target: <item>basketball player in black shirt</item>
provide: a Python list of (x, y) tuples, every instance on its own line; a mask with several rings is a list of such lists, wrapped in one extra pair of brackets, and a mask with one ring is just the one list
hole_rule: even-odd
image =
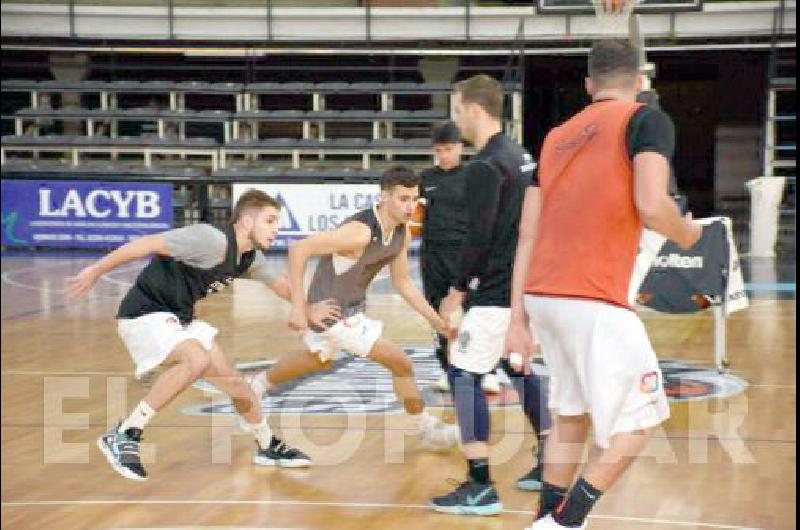
[[(461, 257), (461, 270), (452, 280), (449, 294), (441, 303), (440, 312), (445, 319), (465, 303), (466, 312), (460, 326), (458, 338), (451, 347), (449, 376), (461, 433), (464, 454), (468, 461), (468, 477), (451, 493), (431, 499), (431, 508), (440, 512), (467, 515), (493, 515), (502, 512), (502, 505), (490, 477), (488, 462), (490, 419), (486, 397), (480, 386), (482, 378), (495, 367), (504, 355), (504, 339), (510, 320), (511, 283), (523, 197), (528, 186), (535, 184), (535, 163), (531, 155), (502, 133), (503, 88), (498, 81), (485, 75), (478, 75), (457, 84), (454, 99), (455, 118), (463, 137), (472, 142), (479, 151), (465, 169), (465, 188), (468, 217), (467, 234)], [(538, 377), (531, 373), (530, 366), (515, 366), (504, 359), (503, 366), (511, 377), (526, 415), (539, 439), (538, 447), (540, 454), (549, 425), (549, 417)], [(516, 483), (521, 489), (534, 490), (541, 488), (541, 471), (538, 465)]]
[[(447, 294), (453, 278), (459, 274), (462, 246), (466, 238), (468, 220), (466, 206), (464, 165), (461, 160), (463, 149), (460, 132), (454, 122), (447, 122), (434, 128), (431, 137), (437, 165), (421, 172), (420, 199), (425, 205), (421, 239), (420, 267), (424, 293), (431, 306), (438, 309), (442, 300)], [(435, 354), (444, 373), (443, 377), (435, 385), (436, 389), (445, 392), (449, 391), (448, 370), (448, 339), (440, 334), (436, 334)], [(500, 392), (498, 377), (491, 371), (482, 380), (483, 389), (491, 394)]]
[[(124, 477), (135, 480), (146, 480), (147, 474), (140, 460), (139, 447), (143, 429), (154, 415), (197, 379), (206, 378), (231, 397), (237, 410), (245, 420), (245, 428), (254, 434), (257, 443), (254, 464), (302, 468), (310, 464), (309, 458), (301, 452), (288, 446), (273, 435), (265, 417), (261, 414), (260, 401), (237, 371), (233, 369), (214, 339), (218, 330), (194, 316), (194, 304), (206, 296), (220, 291), (238, 277), (260, 280), (287, 301), (290, 296), (288, 280), (272, 270), (261, 251), (270, 247), (277, 233), (280, 205), (261, 191), (251, 190), (242, 195), (234, 208), (231, 223), (223, 231), (206, 224), (197, 224), (136, 239), (115, 250), (68, 280), (67, 296), (73, 299), (85, 296), (103, 275), (129, 262), (153, 256), (121, 303), (118, 312), (118, 331), (135, 364), (137, 379), (159, 366), (165, 367), (145, 397), (125, 420), (98, 439), (98, 445), (115, 471)], [(317, 322), (339, 315), (334, 303), (324, 302), (308, 308), (307, 316)]]

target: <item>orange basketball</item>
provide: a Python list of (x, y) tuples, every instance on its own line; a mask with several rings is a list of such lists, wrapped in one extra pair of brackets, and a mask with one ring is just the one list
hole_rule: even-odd
[(632, 0), (599, 0), (596, 2), (592, 2), (599, 17), (608, 16), (621, 15), (626, 7), (629, 5)]
[(417, 237), (421, 237), (422, 233), (425, 212), (426, 204), (426, 200), (422, 197), (418, 202), (411, 219), (408, 224), (412, 236)]
[(625, 0), (606, 0), (606, 9), (607, 13), (620, 14), (622, 13), (626, 3)]

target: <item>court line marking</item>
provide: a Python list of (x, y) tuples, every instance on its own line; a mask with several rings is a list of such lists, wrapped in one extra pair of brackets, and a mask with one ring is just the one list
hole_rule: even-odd
[(54, 304), (45, 308), (39, 308), (7, 316), (2, 317), (3, 322), (18, 320), (28, 317), (39, 315), (49, 311), (54, 312), (63, 309), (72, 305), (71, 303), (62, 303), (60, 304)]
[[(66, 266), (74, 267), (72, 262), (62, 263), (50, 264), (4, 272), (1, 276), (3, 282), (24, 289), (41, 291), (60, 294), (65, 291), (61, 289), (55, 289), (22, 283), (11, 279), (11, 275), (34, 273), (43, 269), (60, 268)], [(135, 279), (127, 280), (118, 279), (114, 277), (122, 273), (142, 270), (147, 263), (136, 262), (119, 268), (102, 275), (100, 280), (115, 285), (128, 288), (132, 286)], [(796, 291), (796, 284), (788, 283), (764, 284), (755, 283), (746, 285), (754, 285), (761, 286), (765, 285), (776, 286), (778, 291), (787, 290)], [(121, 299), (120, 295), (109, 295), (93, 292), (87, 296), (91, 298)], [(381, 293), (387, 296), (399, 298), (398, 293)], [(698, 312), (697, 314), (687, 315), (671, 315), (685, 318), (702, 314)], [(231, 297), (233, 293), (217, 293), (216, 298), (220, 298), (219, 294)], [(373, 302), (369, 305), (385, 305), (380, 302)], [(750, 301), (751, 309), (754, 305), (755, 300)], [(652, 311), (659, 314), (667, 314)]]
[[(134, 377), (133, 371), (55, 371), (33, 370), (0, 370), (0, 375), (38, 376), (108, 376), (121, 376)], [(750, 383), (747, 387), (754, 388), (770, 388), (796, 390), (797, 384), (756, 384)], [(684, 361), (684, 359), (679, 360)]]
[(796, 292), (796, 283), (790, 282), (748, 282), (744, 284), (746, 290), (754, 291), (787, 291)]
[[(197, 505), (216, 504), (239, 505), (262, 505), (315, 506), (347, 508), (355, 508), (410, 509), (431, 511), (430, 506), (415, 504), (376, 503), (334, 502), (293, 500), (248, 500), (222, 499), (186, 500), (182, 499), (164, 500), (154, 500), (56, 500), (28, 501), (10, 501), (2, 502), (2, 508), (35, 506), (92, 505)], [(749, 527), (712, 523), (671, 520), (650, 518), (606, 515), (589, 515), (590, 519), (643, 523), (647, 524), (737, 530), (762, 530)], [(535, 512), (528, 510), (503, 510), (503, 513), (533, 516)]]
[[(658, 440), (687, 441), (697, 440), (711, 442), (739, 441), (749, 443), (797, 444), (797, 439), (776, 439), (723, 436), (719, 436), (715, 433), (711, 432), (703, 434), (683, 434), (675, 433), (662, 435), (654, 433), (651, 437)], [(93, 423), (77, 426), (69, 424), (43, 424), (20, 422), (6, 422), (0, 423), (2, 428), (62, 428), (66, 430), (73, 430), (108, 429), (110, 424)], [(300, 427), (286, 426), (279, 426), (283, 431), (339, 431), (344, 430), (348, 427), (345, 423), (340, 425), (305, 425)], [(192, 429), (209, 428), (208, 424), (193, 425), (181, 424), (149, 424), (147, 429)], [(365, 432), (399, 432), (414, 433), (413, 429), (394, 427), (364, 427), (357, 430)], [(493, 429), (498, 435), (524, 435), (533, 434), (529, 430), (521, 431)], [(400, 415), (400, 410), (393, 413), (360, 413), (360, 415), (369, 418), (377, 418), (381, 416)], [(303, 413), (272, 413), (270, 417), (289, 416), (297, 416)], [(248, 434), (241, 431), (236, 432), (243, 435)]]
[[(65, 289), (60, 289), (49, 287), (44, 287), (37, 285), (25, 283), (12, 279), (12, 276), (27, 274), (34, 274), (45, 269), (63, 268), (69, 265), (71, 269), (71, 263), (61, 263), (44, 265), (4, 272), (0, 277), (3, 283), (22, 289), (43, 292), (51, 294), (65, 294)], [(86, 299), (96, 298), (113, 299), (121, 299), (121, 295), (110, 295), (99, 293), (93, 291), (87, 295)], [(110, 272), (113, 273), (119, 273), (142, 267), (135, 265), (125, 266)], [(70, 274), (76, 274), (76, 271), (70, 270)], [(105, 274), (100, 280), (105, 280)], [(65, 279), (67, 275), (62, 276)]]

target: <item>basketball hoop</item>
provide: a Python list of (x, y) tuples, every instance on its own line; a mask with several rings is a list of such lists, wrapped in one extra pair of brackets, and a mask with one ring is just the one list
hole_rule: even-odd
[(601, 34), (606, 37), (627, 37), (630, 35), (629, 20), (634, 8), (639, 0), (592, 0), (592, 4), (596, 14), (598, 29)]

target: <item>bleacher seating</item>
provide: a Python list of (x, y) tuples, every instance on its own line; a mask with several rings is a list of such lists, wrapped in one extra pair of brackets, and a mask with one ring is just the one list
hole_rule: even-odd
[[(300, 171), (310, 159), (318, 163), (329, 155), (342, 166), (369, 171), (377, 160), (388, 162), (402, 155), (412, 163), (429, 164), (431, 158), (428, 131), (433, 124), (449, 119), (449, 112), (422, 108), (413, 110), (395, 109), (394, 95), (431, 95), (448, 93), (453, 89), (451, 83), (383, 82), (295, 82), (219, 83), (200, 81), (66, 81), (2, 80), (2, 92), (26, 92), (30, 94), (30, 106), (2, 114), (2, 119), (13, 121), (15, 134), (2, 137), (2, 164), (10, 163), (9, 154), (24, 155), (35, 161), (41, 153), (66, 153), (66, 162), (74, 168), (90, 161), (86, 154), (105, 155), (112, 160), (123, 154), (140, 155), (145, 168), (153, 168), (153, 157), (177, 155), (182, 159), (199, 156), (212, 171), (228, 169), (230, 164), (259, 162), (259, 156), (279, 157), (277, 162)], [(63, 92), (98, 95), (97, 105), (87, 108), (53, 108), (39, 105), (40, 94)], [(305, 108), (259, 109), (260, 95), (309, 95)], [(233, 96), (235, 104), (225, 108), (187, 108), (186, 94)], [(326, 99), (340, 94), (365, 94), (371, 108), (348, 109), (326, 108)], [(153, 102), (147, 106), (126, 107), (119, 104), (129, 93), (169, 97), (168, 109)], [(186, 136), (189, 123), (218, 125), (212, 137)], [(124, 122), (155, 123), (155, 129), (142, 127), (140, 135), (119, 134), (119, 125)], [(71, 123), (70, 134), (55, 134), (60, 123)], [(76, 135), (75, 122), (83, 134)], [(206, 128), (201, 134), (212, 136)], [(514, 119), (521, 119), (521, 110)]]

